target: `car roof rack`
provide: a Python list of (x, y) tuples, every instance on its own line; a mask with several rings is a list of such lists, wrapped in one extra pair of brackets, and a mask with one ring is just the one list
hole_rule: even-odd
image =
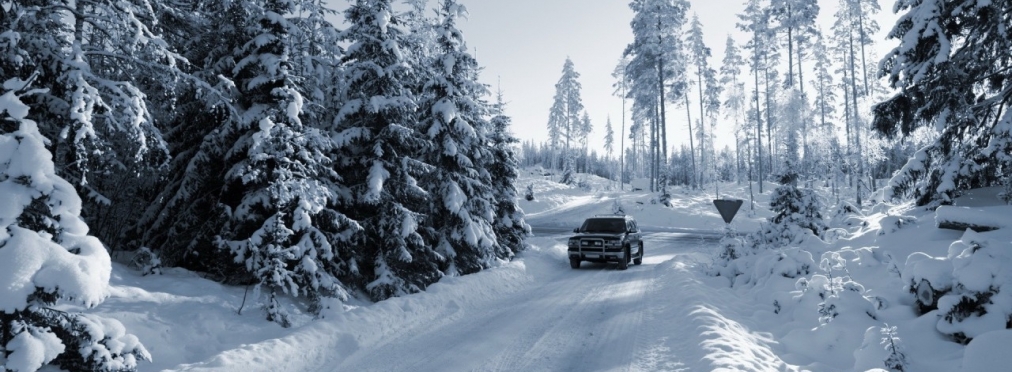
[(593, 217), (625, 217), (627, 216), (623, 213), (617, 213), (615, 214), (598, 214)]

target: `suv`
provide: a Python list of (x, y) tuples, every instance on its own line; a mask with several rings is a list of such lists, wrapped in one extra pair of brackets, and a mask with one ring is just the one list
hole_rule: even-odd
[(620, 271), (627, 269), (630, 260), (636, 265), (641, 265), (644, 254), (643, 245), (640, 232), (635, 221), (631, 216), (619, 215), (599, 215), (585, 220), (581, 227), (574, 229), (575, 236), (568, 238), (568, 254), (572, 269), (578, 269), (582, 261), (603, 262), (618, 261)]

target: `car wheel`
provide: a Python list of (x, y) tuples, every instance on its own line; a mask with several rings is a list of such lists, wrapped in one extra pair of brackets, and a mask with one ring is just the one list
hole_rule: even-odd
[(570, 262), (571, 268), (576, 269), (577, 269), (580, 267), (581, 261), (579, 258), (570, 258)]
[(625, 270), (629, 267), (628, 266), (630, 255), (630, 250), (628, 246), (624, 249), (624, 257), (620, 259), (619, 260), (619, 264), (618, 269), (621, 270)]
[(638, 256), (632, 262), (636, 265), (641, 265), (644, 256), (644, 252), (642, 243), (640, 243), (639, 246), (639, 251)]

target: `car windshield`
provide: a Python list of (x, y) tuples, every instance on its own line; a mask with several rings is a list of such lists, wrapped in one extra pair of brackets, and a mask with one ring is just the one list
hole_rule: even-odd
[(596, 232), (605, 233), (620, 233), (625, 231), (625, 224), (624, 220), (616, 219), (587, 219), (581, 229), (583, 231), (592, 233)]

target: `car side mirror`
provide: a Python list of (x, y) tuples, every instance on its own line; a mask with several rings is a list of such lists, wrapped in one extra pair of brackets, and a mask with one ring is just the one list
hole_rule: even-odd
[(573, 231), (574, 233), (578, 233), (580, 232), (580, 228), (574, 228)]

